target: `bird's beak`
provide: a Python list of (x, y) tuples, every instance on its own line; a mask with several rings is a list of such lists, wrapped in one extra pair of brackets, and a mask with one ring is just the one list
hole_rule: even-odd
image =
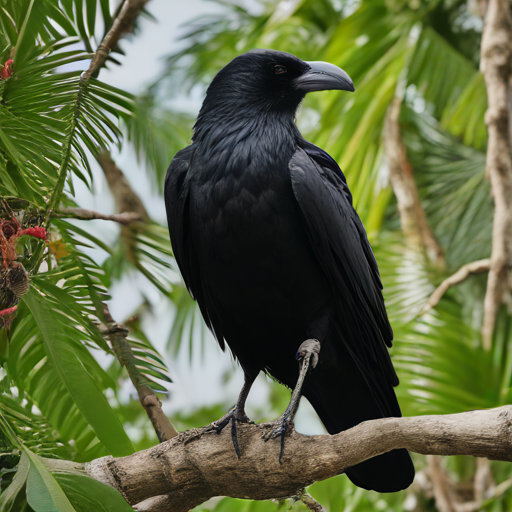
[(308, 71), (294, 80), (295, 89), (301, 92), (305, 93), (317, 91), (332, 90), (344, 90), (352, 92), (355, 90), (352, 80), (347, 73), (340, 68), (330, 63), (316, 61), (314, 62), (306, 62), (310, 68)]

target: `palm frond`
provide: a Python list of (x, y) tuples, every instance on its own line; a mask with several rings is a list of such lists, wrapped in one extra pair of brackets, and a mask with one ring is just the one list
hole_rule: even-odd
[(488, 182), (485, 178), (485, 155), (471, 147), (462, 145), (441, 130), (436, 121), (424, 114), (420, 116), (410, 110), (404, 109), (402, 118), (407, 123), (404, 138), (415, 174), (424, 207), (431, 226), (445, 251), (448, 264), (451, 269), (456, 269), (468, 262), (488, 257), (490, 253), (493, 216), (493, 205)]
[(144, 162), (154, 189), (162, 193), (164, 181), (166, 171), (173, 157), (177, 152), (188, 144), (192, 123), (192, 119), (188, 115), (163, 109), (155, 103), (155, 98), (150, 95), (136, 97), (134, 107), (134, 115), (126, 119), (127, 137), (135, 150), (139, 163)]

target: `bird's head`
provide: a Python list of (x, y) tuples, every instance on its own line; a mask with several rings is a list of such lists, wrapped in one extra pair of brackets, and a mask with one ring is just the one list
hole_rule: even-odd
[(245, 112), (250, 115), (257, 113), (287, 112), (293, 115), (307, 92), (334, 90), (354, 91), (353, 83), (347, 73), (335, 65), (323, 62), (306, 62), (289, 53), (271, 50), (255, 50), (237, 57), (219, 71), (209, 86), (200, 116), (215, 111), (240, 115)]

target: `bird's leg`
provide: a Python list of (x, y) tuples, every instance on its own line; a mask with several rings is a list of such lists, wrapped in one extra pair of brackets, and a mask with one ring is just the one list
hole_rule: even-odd
[(287, 433), (293, 426), (293, 421), (299, 405), (303, 383), (309, 368), (315, 368), (318, 362), (318, 355), (320, 351), (320, 342), (315, 339), (308, 339), (301, 344), (297, 352), (296, 358), (299, 360), (300, 370), (299, 376), (293, 392), (288, 406), (284, 413), (276, 420), (272, 422), (274, 426), (270, 432), (264, 434), (263, 437), (266, 441), (275, 438), (281, 437), (281, 447), (279, 461), (281, 464), (284, 451), (284, 440)]
[(209, 426), (219, 434), (230, 421), (232, 422), (232, 431), (231, 429), (233, 444), (237, 455), (240, 460), (241, 457), (240, 450), (238, 441), (237, 422), (244, 423), (253, 423), (247, 416), (245, 412), (245, 404), (249, 393), (257, 374), (252, 376), (245, 373), (245, 377), (244, 384), (234, 407), (226, 414), (221, 418)]

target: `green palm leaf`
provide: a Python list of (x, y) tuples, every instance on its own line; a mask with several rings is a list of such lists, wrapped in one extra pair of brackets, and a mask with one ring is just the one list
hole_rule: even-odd
[(57, 372), (80, 411), (84, 416), (97, 436), (111, 453), (116, 456), (126, 455), (133, 452), (133, 447), (115, 414), (110, 407), (91, 375), (86, 370), (73, 347), (80, 338), (74, 331), (73, 327), (66, 326), (59, 317), (56, 311), (51, 309), (48, 303), (48, 296), (43, 296), (32, 289), (24, 298), (40, 330), (45, 346), (45, 350), (50, 362)]

